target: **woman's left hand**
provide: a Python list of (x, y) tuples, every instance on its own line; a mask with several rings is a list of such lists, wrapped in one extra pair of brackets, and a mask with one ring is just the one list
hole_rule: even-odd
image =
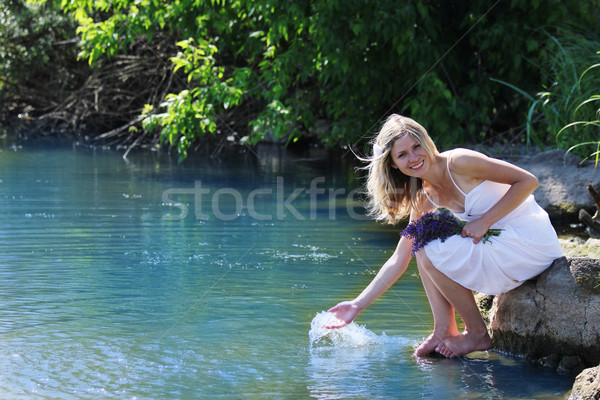
[(467, 223), (463, 228), (461, 234), (462, 237), (469, 237), (473, 239), (473, 243), (476, 244), (480, 242), (482, 238), (489, 230), (490, 226), (480, 218), (474, 220)]

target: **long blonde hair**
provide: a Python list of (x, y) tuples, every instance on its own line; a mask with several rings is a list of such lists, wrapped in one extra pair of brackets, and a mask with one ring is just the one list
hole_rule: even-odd
[(419, 209), (420, 200), (423, 195), (423, 183), (421, 179), (405, 175), (398, 169), (391, 167), (394, 165), (391, 154), (391, 150), (396, 140), (408, 135), (421, 145), (431, 159), (440, 154), (425, 128), (412, 119), (392, 113), (387, 119), (372, 143), (374, 151), (371, 157), (363, 160), (369, 162), (365, 168), (368, 172), (366, 187), (369, 200), (367, 206), (369, 213), (377, 220), (393, 224), (410, 214), (411, 209)]

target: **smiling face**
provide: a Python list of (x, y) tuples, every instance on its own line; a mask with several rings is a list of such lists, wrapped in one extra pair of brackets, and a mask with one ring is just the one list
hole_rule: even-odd
[(419, 143), (408, 134), (406, 134), (395, 141), (390, 152), (390, 156), (392, 159), (392, 167), (399, 170), (404, 174), (408, 176), (421, 177), (430, 167), (431, 161), (428, 153)]
[(372, 142), (374, 150), (373, 156), (369, 161), (368, 169), (367, 188), (369, 196), (369, 211), (380, 220), (387, 220), (390, 224), (410, 215), (411, 210), (419, 208), (425, 178), (434, 170), (439, 153), (435, 145), (425, 128), (411, 118), (395, 114), (388, 117), (377, 135)]

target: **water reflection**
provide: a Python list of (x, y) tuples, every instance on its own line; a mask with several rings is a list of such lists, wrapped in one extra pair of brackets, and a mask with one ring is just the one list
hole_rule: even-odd
[[(308, 371), (311, 381), (309, 386), (311, 397), (319, 399), (379, 399), (402, 398), (447, 399), (564, 399), (565, 387), (557, 383), (557, 377), (555, 373), (531, 367), (524, 362), (502, 356), (492, 352), (480, 352), (458, 359), (448, 359), (435, 357), (416, 359), (411, 356), (413, 341), (406, 338), (396, 337), (388, 337), (381, 343), (358, 347), (343, 347), (335, 346), (311, 348)], [(540, 387), (544, 387), (546, 391), (540, 392)]]

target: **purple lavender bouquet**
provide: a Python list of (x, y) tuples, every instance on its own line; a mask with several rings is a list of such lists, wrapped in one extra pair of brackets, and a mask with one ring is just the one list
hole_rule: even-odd
[[(433, 240), (439, 239), (443, 242), (449, 237), (455, 235), (460, 235), (464, 226), (467, 225), (465, 221), (460, 220), (453, 215), (442, 213), (433, 213), (429, 212), (417, 220), (409, 223), (408, 225), (399, 235), (413, 239), (411, 257), (415, 254), (428, 243)], [(489, 241), (491, 236), (498, 236), (502, 229), (491, 229), (483, 236), (482, 241), (485, 243)]]

